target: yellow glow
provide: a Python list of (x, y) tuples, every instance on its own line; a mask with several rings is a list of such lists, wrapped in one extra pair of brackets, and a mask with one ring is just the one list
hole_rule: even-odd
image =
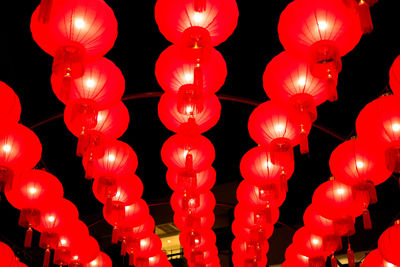
[(396, 123), (392, 124), (392, 129), (395, 133), (396, 132), (400, 131), (400, 124), (399, 123)]
[(318, 26), (319, 30), (324, 31), (327, 29), (328, 25), (326, 21), (318, 21)]
[(94, 88), (96, 86), (96, 82), (92, 79), (87, 79), (85, 82), (86, 87), (90, 88)]
[(186, 113), (188, 114), (192, 114), (193, 112), (193, 107), (189, 105), (189, 106), (186, 107)]
[(77, 29), (83, 29), (86, 25), (85, 21), (83, 19), (79, 18), (75, 19), (75, 20), (74, 24)]
[(274, 125), (276, 126), (274, 127), (277, 132), (283, 132), (285, 130), (285, 126), (282, 124), (276, 124), (278, 125)]
[(117, 191), (115, 197), (118, 198), (120, 197), (121, 193), (120, 191)]
[(114, 162), (116, 158), (114, 154), (109, 154), (108, 157), (108, 161), (113, 162)]
[(11, 151), (11, 146), (7, 144), (2, 147), (3, 151), (7, 153)]
[(340, 188), (336, 190), (337, 194), (342, 195), (345, 193), (345, 189), (341, 188)]
[(360, 161), (357, 161), (356, 164), (357, 168), (362, 169), (364, 166), (364, 162)]
[(29, 193), (32, 194), (36, 194), (37, 193), (37, 189), (34, 187), (30, 187), (29, 189)]
[(189, 73), (186, 73), (184, 76), (187, 83), (193, 83), (194, 77), (193, 79), (193, 74)]
[(198, 12), (194, 12), (193, 19), (195, 23), (201, 23), (203, 21), (204, 17), (204, 15), (202, 13)]
[(90, 264), (92, 266), (97, 266), (97, 260), (93, 260)]
[(147, 240), (143, 239), (140, 241), (140, 246), (143, 247), (144, 247), (148, 244)]
[(298, 84), (298, 85), (302, 87), (306, 85), (306, 78), (303, 76), (304, 77), (300, 77), (297, 82)]
[(268, 169), (273, 167), (273, 163), (269, 160), (265, 160), (263, 165), (265, 169)]
[(320, 240), (316, 238), (314, 238), (311, 240), (313, 245), (319, 245), (320, 244)]
[(195, 239), (194, 241), (197, 245), (198, 243), (199, 245), (200, 241), (199, 239)]
[(102, 122), (104, 118), (103, 117), (99, 112), (97, 116), (97, 121), (98, 123)]
[(65, 239), (61, 239), (60, 242), (62, 246), (66, 245), (67, 241)]
[(74, 256), (73, 258), (74, 260), (78, 260), (80, 258), (78, 256)]
[(150, 257), (149, 260), (150, 264), (151, 263), (155, 262), (156, 258), (157, 257)]
[(171, 240), (167, 240), (167, 243), (171, 243)]
[(54, 222), (55, 220), (55, 216), (48, 216), (47, 219), (49, 222)]

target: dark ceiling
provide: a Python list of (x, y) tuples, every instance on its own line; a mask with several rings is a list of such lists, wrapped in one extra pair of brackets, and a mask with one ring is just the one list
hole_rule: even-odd
[[(363, 37), (357, 47), (343, 58), (343, 70), (339, 77), (338, 102), (322, 104), (318, 109), (318, 118), (310, 136), (310, 156), (301, 156), (296, 148), (296, 171), (289, 183), (289, 192), (285, 203), (281, 208), (280, 222), (294, 228), (300, 228), (305, 208), (310, 204), (313, 192), (317, 186), (330, 177), (328, 162), (332, 150), (344, 140), (354, 134), (355, 119), (362, 108), (382, 93), (388, 85), (388, 71), (395, 58), (400, 52), (400, 0), (382, 0), (371, 9), (375, 28), (372, 34)], [(52, 58), (40, 49), (32, 40), (29, 27), (31, 14), (38, 5), (40, 0), (19, 1), (2, 0), (0, 8), (0, 79), (12, 87), (20, 98), (22, 106), (21, 123), (29, 127), (33, 126), (43, 145), (42, 162), (40, 166), (57, 176), (63, 184), (66, 198), (75, 203), (79, 210), (81, 219), (89, 226), (102, 218), (101, 205), (92, 195), (90, 182), (84, 179), (80, 159), (75, 156), (76, 139), (67, 130), (61, 117), (39, 126), (37, 124), (63, 112), (64, 105), (54, 96), (50, 84)], [(239, 24), (233, 35), (217, 48), (225, 58), (228, 69), (228, 76), (225, 84), (217, 94), (249, 99), (254, 102), (264, 102), (268, 99), (262, 87), (262, 75), (268, 62), (283, 50), (278, 38), (277, 27), (280, 13), (290, 1), (257, 1), (237, 0), (239, 8)], [(154, 66), (159, 55), (169, 44), (158, 30), (154, 17), (155, 0), (139, 1), (106, 0), (114, 11), (119, 24), (119, 35), (114, 47), (106, 56), (120, 68), (126, 79), (126, 97), (145, 92), (161, 92), (154, 75)], [(143, 198), (149, 203), (154, 203), (160, 199), (169, 197), (172, 193), (165, 181), (166, 168), (161, 161), (160, 150), (163, 143), (171, 134), (160, 122), (157, 115), (158, 97), (124, 101), (130, 112), (131, 120), (129, 128), (121, 140), (131, 145), (138, 155), (139, 165), (137, 173), (142, 180), (145, 188)], [(222, 100), (222, 114), (218, 125), (204, 135), (215, 145), (216, 159), (213, 165), (217, 171), (217, 184), (241, 181), (239, 163), (243, 154), (255, 145), (248, 135), (247, 120), (255, 105)], [(357, 221), (358, 232), (352, 239), (355, 250), (366, 250), (376, 247), (377, 238), (400, 213), (400, 196), (397, 181), (392, 178), (377, 188), (380, 202), (371, 206), (374, 228), (372, 232), (365, 232)], [(5, 199), (0, 204), (0, 240), (12, 245), (20, 257), (35, 266), (37, 254), (34, 250), (21, 250), (24, 230), (17, 226), (18, 212), (9, 205)], [(111, 233), (106, 226), (96, 231), (92, 229), (91, 234), (99, 240)], [(283, 248), (279, 251), (272, 249), (269, 257), (277, 261), (282, 260)], [(109, 240), (99, 242), (103, 249), (109, 249)], [(234, 198), (235, 191), (224, 192)], [(337, 134), (332, 137), (326, 130)], [(117, 253), (114, 262), (120, 261)], [(276, 247), (284, 247), (276, 242)]]

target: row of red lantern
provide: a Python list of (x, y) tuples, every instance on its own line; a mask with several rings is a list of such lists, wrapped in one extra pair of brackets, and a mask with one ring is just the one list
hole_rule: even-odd
[[(351, 50), (358, 42), (362, 34), (362, 26), (365, 17), (361, 18), (361, 8), (356, 8), (357, 12), (347, 7), (340, 1), (332, 1), (296, 0), (287, 6), (281, 15), (278, 28), (279, 37), (286, 51), (278, 55), (268, 64), (263, 77), (265, 91), (271, 100), (257, 107), (250, 117), (249, 122), (249, 128), (250, 136), (261, 146), (251, 150), (243, 157), (241, 167), (242, 175), (245, 179), (238, 189), (239, 208), (242, 202), (249, 202), (249, 199), (256, 199), (250, 207), (255, 212), (257, 220), (253, 219), (253, 223), (260, 228), (271, 229), (271, 225), (263, 226), (260, 213), (267, 216), (269, 223), (275, 223), (279, 215), (273, 220), (269, 203), (266, 209), (263, 197), (274, 203), (276, 214), (278, 214), (278, 208), (284, 201), (287, 189), (286, 181), (292, 175), (294, 162), (293, 155), (293, 147), (300, 143), (300, 153), (308, 153), (308, 137), (312, 124), (317, 119), (317, 112), (316, 107), (327, 100), (333, 101), (337, 99), (336, 87), (338, 75), (342, 67), (340, 58)], [(247, 255), (239, 258), (243, 261), (254, 261), (254, 266), (264, 264), (261, 256), (257, 255), (252, 258)], [(240, 197), (242, 184), (250, 183), (256, 190), (247, 190), (247, 195)], [(260, 249), (272, 232), (268, 235), (264, 234), (258, 242)], [(250, 239), (246, 245), (250, 251), (255, 241)], [(257, 207), (256, 202), (264, 204)], [(248, 215), (251, 221), (253, 215)], [(258, 194), (253, 193), (258, 190)]]
[[(296, 244), (298, 239), (293, 238), (293, 247), (287, 250), (287, 262), (294, 264), (301, 258), (304, 264), (312, 264), (325, 262), (325, 257), (341, 247), (340, 236), (349, 236), (355, 233), (354, 224), (355, 218), (362, 215), (365, 229), (372, 229), (372, 224), (367, 206), (371, 203), (376, 203), (377, 199), (375, 187), (388, 179), (393, 172), (399, 172), (398, 142), (400, 135), (400, 114), (397, 107), (400, 103), (400, 99), (394, 82), (396, 75), (397, 59), (391, 68), (390, 77), (391, 83), (394, 87), (395, 95), (385, 95), (369, 103), (360, 113), (356, 122), (356, 130), (359, 137), (345, 142), (337, 147), (333, 152), (330, 159), (330, 169), (336, 180), (324, 183), (314, 193), (312, 206), (308, 207), (304, 215), (305, 230), (310, 232), (308, 247)], [(399, 246), (398, 242), (387, 237), (388, 233), (382, 239), (380, 249), (386, 260), (392, 264), (400, 264), (392, 249)], [(349, 266), (355, 266), (354, 254), (349, 245), (348, 252)], [(332, 265), (336, 266), (336, 259), (332, 256)], [(379, 256), (375, 252), (373, 257)]]
[(216, 174), (211, 165), (215, 157), (215, 152), (212, 143), (201, 134), (209, 130), (218, 122), (221, 111), (221, 105), (215, 94), (224, 83), (227, 73), (226, 64), (222, 56), (214, 47), (227, 39), (235, 29), (238, 17), (238, 10), (235, 0), (196, 0), (174, 1), (158, 0), (155, 9), (155, 17), (161, 33), (174, 44), (169, 47), (162, 53), (157, 61), (155, 71), (156, 77), (161, 87), (165, 92), (159, 101), (158, 112), (161, 122), (170, 130), (177, 133), (165, 142), (161, 152), (163, 161), (168, 168), (167, 181), (169, 185), (174, 192), (171, 198), (171, 206), (175, 213), (174, 222), (181, 231), (180, 242), (184, 250), (184, 255), (188, 260), (189, 266), (219, 266), (218, 251), (215, 245), (216, 239), (215, 233), (211, 230), (215, 219), (213, 212), (215, 205), (215, 199), (210, 190), (216, 182)]
[(143, 185), (140, 179), (134, 174), (138, 165), (137, 156), (130, 146), (117, 140), (127, 129), (129, 121), (129, 112), (121, 101), (125, 86), (124, 78), (120, 70), (110, 60), (101, 57), (111, 49), (117, 36), (117, 23), (112, 10), (103, 0), (89, 0), (74, 2), (62, 0), (53, 5), (47, 0), (43, 0), (33, 15), (31, 25), (32, 35), (41, 48), (54, 57), (51, 81), (52, 88), (59, 100), (66, 104), (64, 119), (68, 129), (78, 138), (77, 155), (82, 156), (87, 179), (94, 179), (93, 190), (95, 197), (104, 204), (103, 216), (113, 226), (112, 243), (122, 242), (122, 255), (129, 253), (129, 264), (140, 266), (165, 266), (169, 264), (161, 248), (161, 241), (153, 232), (155, 226), (147, 205), (141, 198), (143, 191)]
[[(11, 104), (12, 109), (6, 108), (1, 111), (0, 117), (7, 118), (0, 134), (1, 146), (2, 147), (0, 161), (2, 168), (0, 178), (7, 199), (11, 205), (20, 210), (19, 225), (27, 229), (24, 247), (31, 247), (33, 229), (41, 232), (39, 246), (45, 250), (44, 266), (49, 266), (51, 250), (55, 250), (54, 263), (64, 265), (72, 263), (89, 264), (101, 254), (96, 240), (89, 236), (89, 232), (85, 224), (79, 220), (78, 210), (71, 202), (63, 198), (63, 187), (56, 177), (45, 171), (32, 169), (40, 160), (42, 148), (39, 140), (35, 134), (27, 128), (19, 123), (20, 104), (18, 98), (10, 87), (1, 82), (1, 92), (5, 97), (1, 99), (3, 107)], [(96, 266), (111, 266), (110, 265), (93, 265)], [(12, 99), (11, 103), (7, 102)]]

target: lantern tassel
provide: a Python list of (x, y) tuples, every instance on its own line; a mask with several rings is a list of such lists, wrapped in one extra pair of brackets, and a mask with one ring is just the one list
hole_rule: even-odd
[(268, 205), (265, 209), (265, 219), (267, 224), (271, 224), (272, 222), (272, 216), (270, 206)]
[(354, 252), (351, 248), (350, 243), (349, 243), (347, 252), (348, 260), (348, 266), (351, 267), (355, 267), (355, 263)]
[(368, 191), (370, 199), (370, 204), (374, 204), (377, 203), (378, 200), (375, 186), (374, 186), (373, 182), (368, 182), (369, 184)]
[(33, 231), (31, 227), (29, 227), (26, 232), (24, 244), (24, 247), (29, 248), (31, 247), (32, 239), (33, 235)]
[(86, 179), (90, 180), (94, 178), (94, 164), (93, 157), (91, 154), (87, 162), (85, 176)]
[(133, 252), (132, 250), (129, 254), (129, 266), (134, 266), (134, 257)]
[(112, 197), (109, 195), (108, 194), (106, 201), (106, 205), (105, 210), (107, 215), (108, 213), (108, 215), (111, 214), (112, 210)]
[(121, 256), (125, 256), (126, 255), (127, 243), (125, 239), (124, 239), (121, 244)]
[(61, 98), (65, 100), (63, 101), (68, 101), (70, 97), (70, 93), (72, 85), (72, 79), (70, 74), (68, 73), (66, 74), (65, 74), (62, 80), (61, 89)]
[(363, 212), (363, 219), (364, 229), (367, 230), (371, 230), (372, 228), (372, 224), (369, 210), (366, 207)]
[(300, 146), (300, 150), (301, 154), (308, 154), (309, 152), (308, 136), (303, 127), (302, 125), (301, 127), (301, 131), (299, 136)]
[(112, 244), (117, 244), (118, 242), (119, 230), (117, 226), (114, 226), (112, 233)]
[(337, 88), (337, 77), (333, 77), (331, 73), (328, 74), (328, 80), (327, 78), (326, 83), (328, 94), (328, 100), (331, 102), (333, 102), (337, 100), (338, 99)]
[(51, 253), (49, 248), (48, 247), (45, 251), (43, 265), (43, 267), (49, 267), (50, 261), (50, 259)]
[(331, 257), (331, 267), (337, 267), (338, 265), (337, 264), (337, 260), (333, 254)]
[(370, 7), (366, 1), (364, 0), (360, 0), (357, 8), (359, 16), (360, 22), (361, 27), (364, 34), (366, 34), (371, 33), (373, 29), (373, 25), (370, 11)]
[(41, 0), (39, 14), (39, 21), (44, 24), (47, 24), (49, 20), (52, 6), (53, 2), (53, 0)]
[(285, 172), (283, 169), (280, 176), (281, 189), (283, 193), (287, 193), (288, 191), (287, 177)]

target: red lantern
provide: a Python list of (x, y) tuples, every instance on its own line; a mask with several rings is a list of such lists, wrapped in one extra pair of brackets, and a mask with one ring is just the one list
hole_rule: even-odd
[(1, 133), (0, 134), (0, 193), (5, 189), (5, 191), (10, 190), (13, 183), (14, 178), (18, 176), (18, 174), (35, 166), (40, 160), (42, 149), (41, 144), (37, 136), (29, 129), (21, 124), (18, 124), (14, 127)]
[(277, 56), (273, 58), (267, 66), (263, 76), (264, 89), (270, 99), (276, 101), (282, 105), (286, 105), (290, 108), (302, 115), (309, 117), (312, 122), (316, 120), (317, 116), (316, 106), (317, 106), (325, 102), (328, 98), (329, 94), (326, 82), (316, 77), (311, 74), (310, 67), (308, 63), (297, 59), (291, 56), (288, 52), (284, 51)]
[(367, 104), (360, 113), (356, 121), (356, 129), (358, 135), (368, 141), (372, 140), (384, 145), (385, 151), (386, 165), (390, 171), (400, 172), (400, 111), (398, 107), (400, 101), (400, 97), (392, 95), (387, 96), (383, 96)]
[(373, 29), (373, 25), (371, 16), (370, 9), (374, 4), (378, 2), (378, 0), (365, 0), (361, 1), (355, 0), (343, 0), (344, 3), (350, 8), (354, 8), (358, 14), (360, 22), (361, 30), (362, 28), (363, 33), (371, 33)]
[(0, 117), (1, 133), (6, 129), (11, 128), (17, 124), (20, 118), (21, 111), (21, 107), (20, 102), (18, 97), (12, 89), (6, 84), (0, 81)]
[(208, 192), (201, 194), (191, 193), (187, 194), (187, 193), (174, 192), (171, 197), (171, 206), (175, 213), (185, 216), (192, 215), (199, 216), (203, 216), (213, 211), (214, 207), (215, 209), (216, 202), (215, 198), (212, 192), (208, 191)]
[(0, 259), (3, 266), (12, 266), (15, 264), (16, 260), (16, 258), (13, 251), (12, 250), (9, 246), (2, 242), (0, 242), (0, 253), (1, 257)]
[(206, 229), (201, 229), (201, 231), (192, 230), (184, 231), (181, 232), (179, 237), (180, 243), (185, 249), (190, 249), (203, 250), (211, 248), (216, 242), (216, 238), (215, 233), (210, 229), (208, 229), (204, 228)]
[(258, 261), (256, 262), (261, 262), (265, 258), (267, 253), (269, 249), (269, 245), (268, 242), (261, 244), (257, 242), (255, 242), (251, 240), (247, 240), (240, 238), (235, 238), (232, 243), (232, 249), (233, 253), (236, 253), (240, 255), (245, 255), (246, 259), (252, 259)]
[(216, 92), (223, 86), (227, 75), (227, 69), (225, 61), (221, 54), (216, 49), (212, 49), (209, 55), (200, 62), (194, 61), (187, 58), (182, 54), (181, 46), (171, 45), (162, 53), (156, 63), (155, 74), (158, 82), (162, 89), (166, 92), (177, 94), (184, 89), (183, 86), (188, 85), (193, 85), (195, 89), (196, 95), (207, 96)]
[(288, 110), (281, 107), (271, 101), (267, 101), (256, 108), (250, 116), (248, 126), (251, 138), (261, 145), (269, 146), (272, 153), (272, 162), (275, 163), (275, 160), (279, 160), (279, 158), (283, 158), (282, 161), (285, 162), (291, 161), (293, 157), (292, 147), (298, 144), (300, 140), (300, 133), (306, 138), (311, 128), (311, 123), (304, 125), (303, 129), (299, 128), (297, 123), (292, 115)]
[(242, 158), (240, 165), (240, 170), (242, 175), (244, 179), (250, 183), (255, 185), (260, 186), (271, 184), (280, 184), (281, 188), (285, 191), (287, 191), (287, 180), (292, 176), (294, 169), (294, 161), (287, 157), (287, 161), (276, 164), (272, 163), (271, 153), (267, 147), (259, 146), (252, 149), (245, 154)]
[(143, 223), (139, 225), (135, 226), (122, 227), (119, 231), (119, 241), (121, 241), (122, 242), (121, 249), (122, 254), (125, 255), (126, 249), (126, 244), (127, 240), (137, 239), (141, 239), (144, 238), (154, 232), (155, 224), (155, 222), (151, 215), (147, 214), (147, 215), (142, 214), (143, 218), (139, 219), (144, 222)]
[(390, 79), (389, 80), (390, 87), (392, 91), (395, 95), (399, 95), (400, 93), (400, 56), (398, 56), (395, 60), (393, 64), (390, 69), (389, 76)]
[(162, 159), (165, 165), (169, 168), (173, 168), (178, 169), (190, 172), (194, 171), (197, 172), (204, 170), (210, 166), (214, 160), (215, 156), (214, 148), (211, 142), (205, 137), (201, 135), (194, 136), (190, 137), (178, 134), (171, 137), (165, 142), (162, 148), (161, 153)]
[(127, 174), (130, 172), (135, 172), (137, 168), (138, 164), (138, 159), (136, 154), (132, 148), (127, 144), (118, 140), (112, 140), (106, 144), (103, 156), (98, 158), (92, 158), (88, 156), (83, 157), (83, 165), (86, 171), (86, 176), (90, 178), (98, 178), (102, 176), (119, 177)]
[(215, 217), (214, 213), (211, 212), (204, 215), (205, 216), (187, 215), (175, 214), (174, 217), (174, 223), (177, 228), (182, 231), (197, 229), (207, 228), (210, 229), (213, 227), (215, 221)]
[(232, 224), (232, 231), (234, 236), (240, 238), (247, 240), (254, 240), (261, 243), (265, 242), (269, 239), (268, 238), (272, 236), (274, 229), (274, 225), (272, 224), (268, 224), (264, 225), (261, 227), (250, 227), (242, 225), (240, 221), (237, 219), (235, 219)]
[(258, 207), (259, 208), (250, 207), (244, 203), (239, 203), (235, 208), (234, 212), (235, 218), (242, 226), (249, 227), (267, 227), (274, 224), (278, 221), (279, 217), (279, 211), (278, 207), (268, 207), (270, 208)]
[(292, 244), (286, 249), (285, 256), (285, 260), (289, 263), (294, 264), (289, 266), (304, 267), (309, 267), (309, 257), (303, 255), (299, 253), (293, 244)]
[(184, 250), (184, 255), (187, 260), (189, 265), (198, 266), (203, 266), (210, 263), (215, 262), (218, 260), (218, 250), (216, 246), (209, 247), (211, 248), (200, 250), (196, 249), (192, 250)]
[(389, 263), (396, 265), (400, 265), (400, 256), (398, 253), (400, 246), (398, 241), (400, 237), (400, 220), (397, 220), (394, 225), (388, 228), (380, 237), (378, 243), (378, 248), (384, 260), (388, 262)]
[(206, 37), (211, 38), (211, 45), (215, 46), (225, 41), (233, 32), (236, 27), (238, 18), (238, 10), (236, 2), (233, 0), (197, 0), (193, 1), (189, 0), (180, 1), (176, 0), (172, 1), (162, 0), (158, 0), (155, 9), (155, 17), (160, 31), (171, 43), (189, 43), (191, 47), (196, 48)]
[(264, 254), (263, 257), (261, 259), (257, 260), (258, 259), (248, 258), (248, 254), (238, 253), (237, 252), (233, 254), (232, 259), (234, 266), (245, 267), (262, 267), (267, 266), (267, 258)]
[(372, 251), (365, 257), (365, 258), (363, 262), (362, 262), (360, 266), (365, 267), (394, 267), (396, 266), (384, 260), (379, 250), (380, 249), (376, 249)]
[(40, 223), (41, 209), (44, 207), (50, 202), (60, 198), (63, 196), (63, 189), (62, 185), (56, 177), (42, 170), (30, 170), (23, 173), (19, 180), (14, 185), (13, 189), (6, 192), (6, 196), (11, 205), (20, 210), (21, 210), (19, 221), (19, 225), (25, 228), (28, 228), (25, 239), (25, 247), (30, 247), (33, 233), (32, 227), (37, 227)]
[(168, 169), (166, 176), (167, 182), (169, 186), (173, 191), (177, 191), (181, 192), (188, 191), (203, 193), (210, 190), (214, 185), (216, 181), (216, 173), (213, 167), (209, 167), (203, 171), (195, 173), (188, 173), (184, 172), (174, 169)]
[(156, 254), (161, 250), (162, 244), (160, 239), (157, 235), (152, 233), (153, 234), (148, 235), (148, 236), (141, 239), (129, 240), (127, 246), (129, 253), (130, 254), (134, 253), (135, 257), (147, 258), (152, 256)]
[[(73, 1), (62, 0), (52, 5), (50, 10), (45, 6), (39, 6), (32, 15), (31, 22), (31, 30), (33, 38), (40, 47), (47, 53), (54, 57), (53, 68), (53, 72), (62, 75), (74, 77), (78, 77), (82, 76), (85, 62), (105, 55), (113, 46), (117, 36), (117, 22), (112, 10), (104, 1), (98, 0), (85, 0), (77, 2)], [(42, 1), (42, 5), (47, 5), (51, 0), (49, 1)], [(46, 9), (45, 15), (39, 13)]]
[(89, 263), (85, 264), (84, 267), (112, 267), (112, 262), (109, 256), (106, 254), (102, 252), (100, 252), (96, 259), (95, 259)]
[(127, 130), (129, 122), (129, 112), (125, 106), (121, 101), (109, 109), (98, 111), (96, 108), (92, 109), (89, 104), (78, 102), (66, 107), (64, 114), (64, 120), (66, 125), (70, 132), (79, 138), (78, 142), (77, 155), (81, 156), (85, 155), (94, 157), (94, 158), (103, 156), (104, 152), (104, 147), (106, 140), (119, 138)]
[(221, 105), (217, 97), (213, 95), (203, 98), (202, 105), (202, 112), (195, 112), (196, 110), (190, 102), (184, 103), (179, 109), (179, 101), (175, 94), (165, 93), (161, 98), (158, 107), (158, 112), (161, 122), (170, 130), (176, 133), (186, 134), (189, 126), (191, 131), (193, 126), (199, 129), (198, 133), (202, 133), (207, 131), (213, 127), (219, 121), (221, 110)]
[(84, 238), (81, 238), (79, 243), (78, 243), (72, 247), (71, 256), (71, 261), (70, 261), (72, 265), (80, 265), (82, 266), (96, 259), (100, 252), (100, 250), (97, 240), (90, 236), (88, 236)]
[[(362, 35), (362, 33), (357, 15), (353, 10), (349, 9), (340, 1), (318, 0), (302, 0), (290, 3), (282, 13), (280, 17), (278, 28), (279, 37), (282, 44), (285, 49), (294, 56), (301, 58), (309, 62), (313, 75), (325, 80), (333, 86), (336, 86), (337, 78), (342, 66), (341, 61), (341, 57), (345, 55), (357, 45)], [(329, 97), (334, 100), (334, 94)]]
[[(138, 257), (134, 258), (132, 257), (134, 256), (130, 257), (130, 261), (129, 266), (133, 266), (134, 265), (137, 267), (167, 267), (172, 266), (169, 262), (164, 252), (160, 251), (148, 257)], [(131, 262), (131, 257), (132, 259), (132, 261)]]
[(121, 72), (113, 62), (105, 58), (101, 58), (93, 62), (89, 62), (85, 64), (85, 69), (82, 77), (73, 79), (71, 76), (58, 75), (53, 73), (51, 80), (53, 90), (58, 99), (67, 105), (79, 99), (85, 99), (95, 101), (99, 109), (104, 109), (109, 108), (118, 102), (121, 98), (125, 89), (125, 81)]

